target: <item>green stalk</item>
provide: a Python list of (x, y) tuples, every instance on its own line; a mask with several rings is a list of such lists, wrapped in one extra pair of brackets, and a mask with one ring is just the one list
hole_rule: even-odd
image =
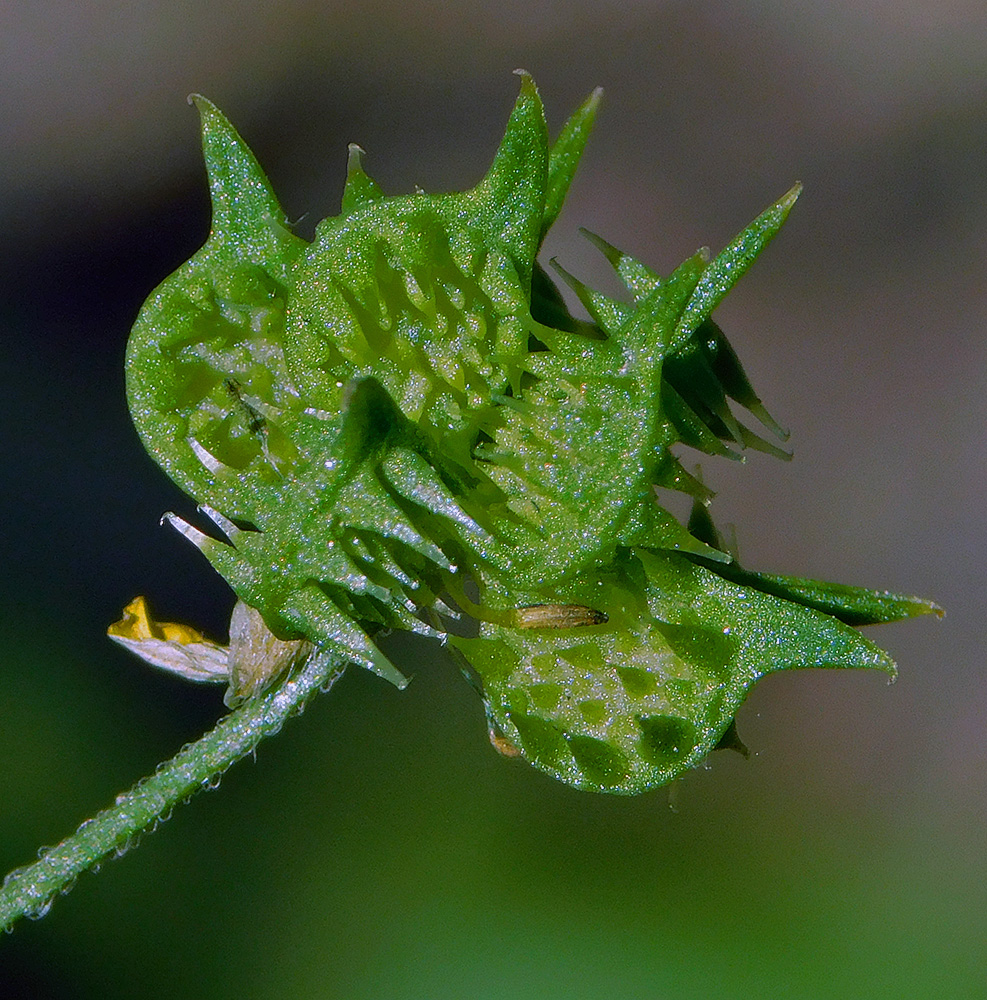
[(302, 670), (274, 689), (230, 713), (216, 727), (115, 799), (115, 804), (80, 825), (76, 832), (54, 847), (44, 850), (38, 861), (9, 873), (0, 890), (0, 926), (7, 931), (20, 916), (39, 918), (46, 914), (56, 896), (69, 890), (78, 875), (112, 856), (121, 856), (144, 831), (152, 830), (175, 806), (188, 800), (197, 791), (214, 786), (217, 779), (234, 763), (254, 750), (263, 738), (277, 733), (289, 717), (300, 712), (309, 698), (321, 690), (326, 692), (341, 676), (347, 664), (328, 651), (317, 651), (307, 660)]

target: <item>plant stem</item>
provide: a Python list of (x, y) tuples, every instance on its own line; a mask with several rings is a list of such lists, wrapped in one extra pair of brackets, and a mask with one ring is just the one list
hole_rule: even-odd
[(7, 931), (20, 916), (35, 918), (45, 915), (57, 894), (67, 892), (79, 874), (111, 856), (122, 856), (140, 834), (167, 817), (174, 806), (188, 800), (197, 790), (211, 787), (230, 766), (256, 748), (262, 739), (278, 732), (289, 717), (301, 711), (308, 699), (320, 690), (327, 691), (342, 674), (347, 664), (330, 651), (316, 651), (298, 672), (276, 688), (233, 711), (213, 729), (115, 799), (115, 804), (82, 823), (75, 833), (56, 846), (44, 850), (36, 862), (7, 874), (0, 892), (0, 926)]

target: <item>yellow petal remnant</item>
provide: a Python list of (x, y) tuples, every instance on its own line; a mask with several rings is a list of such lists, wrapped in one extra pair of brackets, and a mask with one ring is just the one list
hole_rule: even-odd
[(137, 596), (124, 610), (122, 619), (110, 626), (107, 631), (108, 636), (152, 665), (176, 674), (188, 680), (206, 682), (226, 682), (230, 677), (228, 648), (205, 638), (199, 631), (181, 624), (157, 622), (150, 617), (144, 596)]
[(139, 596), (131, 601), (123, 611), (123, 618), (109, 627), (108, 634), (113, 638), (122, 638), (137, 641), (156, 639), (179, 643), (183, 645), (210, 642), (201, 633), (192, 627), (176, 623), (155, 622), (150, 616), (145, 597)]

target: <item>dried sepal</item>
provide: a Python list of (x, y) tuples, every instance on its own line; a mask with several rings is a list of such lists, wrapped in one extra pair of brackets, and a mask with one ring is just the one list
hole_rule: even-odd
[(230, 623), (229, 664), (229, 689), (224, 701), (232, 707), (262, 691), (273, 681), (304, 660), (314, 652), (314, 645), (303, 639), (281, 639), (271, 632), (260, 613), (239, 600), (234, 606)]

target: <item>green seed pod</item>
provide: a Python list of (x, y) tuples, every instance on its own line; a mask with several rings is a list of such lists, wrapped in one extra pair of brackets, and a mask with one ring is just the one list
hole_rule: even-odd
[[(745, 408), (775, 437), (782, 437), (710, 313), (783, 224), (800, 188), (792, 188), (712, 259), (701, 250), (666, 278), (592, 235), (628, 291), (628, 302), (598, 294), (555, 265), (592, 320), (576, 320), (536, 258), (545, 234), (558, 215), (595, 117), (600, 92), (593, 93), (550, 145), (541, 101), (531, 78), (522, 73), (520, 94), (491, 167), (475, 189), (457, 194), (388, 196), (364, 173), (360, 149), (352, 147), (340, 214), (320, 222), (311, 245), (293, 235), (265, 176), (243, 141), (213, 104), (198, 97), (214, 224), (206, 246), (150, 295), (127, 347), (127, 384), (133, 417), (147, 449), (225, 535), (222, 541), (169, 514), (167, 519), (197, 545), (263, 624), (265, 643), (305, 641), (405, 683), (372, 640), (379, 630), (399, 628), (435, 635), (463, 612), (478, 621), (475, 638), (451, 638), (483, 695), (492, 727), (536, 766), (581, 788), (630, 793), (666, 782), (722, 742), (750, 685), (766, 672), (790, 666), (874, 666), (893, 671), (891, 660), (845, 625), (933, 611), (927, 602), (741, 571), (701, 516), (683, 527), (657, 500), (656, 487), (680, 490), (705, 505), (713, 494), (684, 469), (672, 449), (679, 444), (728, 457), (746, 446), (786, 454), (740, 422), (731, 405)], [(293, 656), (253, 658), (233, 697), (257, 691), (293, 662)]]

